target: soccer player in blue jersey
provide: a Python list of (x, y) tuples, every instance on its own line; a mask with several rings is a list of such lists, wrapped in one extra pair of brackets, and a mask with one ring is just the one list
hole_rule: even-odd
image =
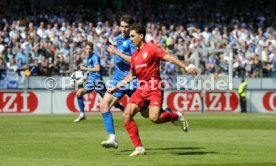
[[(84, 95), (95, 90), (96, 91), (103, 97), (106, 92), (106, 88), (103, 80), (101, 75), (100, 74), (100, 60), (97, 54), (93, 53), (93, 44), (91, 43), (87, 43), (85, 49), (85, 54), (86, 52), (87, 59), (86, 63), (85, 63), (80, 66), (80, 70), (87, 72), (88, 72), (88, 77), (87, 82), (83, 88), (78, 89), (76, 96), (77, 96), (77, 100), (80, 110), (80, 114), (78, 118), (73, 121), (76, 123), (86, 119), (84, 108), (83, 95)], [(118, 103), (115, 106), (122, 110), (125, 108)]]
[[(115, 65), (114, 74), (112, 82), (112, 86), (114, 87), (128, 75), (130, 67), (130, 61), (132, 53), (137, 49), (130, 40), (129, 37), (130, 27), (134, 22), (134, 18), (129, 15), (123, 15), (120, 19), (120, 28), (121, 34), (116, 37), (117, 44), (116, 47), (111, 45), (109, 46), (108, 51), (113, 54), (115, 54)], [(126, 94), (130, 97), (134, 91), (135, 91), (136, 87), (129, 84), (122, 89), (124, 90), (119, 90), (112, 94), (106, 93), (103, 98), (101, 105), (101, 109), (103, 120), (106, 130), (110, 137), (105, 141), (101, 142), (102, 146), (108, 148), (118, 148), (118, 142), (116, 141), (113, 121), (112, 114), (110, 110), (113, 105), (118, 102), (119, 99)]]

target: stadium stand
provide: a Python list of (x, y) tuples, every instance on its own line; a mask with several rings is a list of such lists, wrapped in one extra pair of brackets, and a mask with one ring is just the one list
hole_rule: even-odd
[[(134, 15), (137, 21), (145, 23), (147, 30), (147, 41), (157, 44), (187, 63), (194, 62), (193, 50), (201, 48), (207, 50), (222, 48), (232, 48), (234, 52), (233, 66), (234, 70), (233, 77), (276, 77), (276, 32), (275, 7), (273, 1), (231, 1), (227, 0), (221, 1), (210, 0), (206, 1), (152, 1), (147, 0), (135, 1), (93, 1), (94, 6), (89, 9), (90, 2), (86, 8), (82, 4), (76, 7), (64, 6), (53, 7), (36, 5), (28, 1), (1, 1), (0, 14), (1, 25), (0, 34), (0, 66), (1, 78), (8, 72), (17, 72), (24, 80), (24, 75), (39, 76), (68, 76), (72, 71), (77, 70), (79, 64), (85, 61), (84, 50), (85, 42), (94, 42), (94, 51), (100, 56), (103, 69), (103, 75), (108, 75), (112, 72), (113, 58), (107, 51), (108, 43), (115, 44), (114, 39), (119, 32), (118, 18), (124, 13), (128, 13)], [(202, 74), (226, 75), (228, 71), (228, 63), (229, 55), (225, 53), (208, 53), (200, 55), (199, 67)], [(162, 74), (184, 73), (173, 64), (164, 62), (162, 66)], [(136, 4), (130, 6), (126, 3)], [(31, 73), (26, 72), (27, 68)], [(72, 3), (76, 1), (68, 1)]]

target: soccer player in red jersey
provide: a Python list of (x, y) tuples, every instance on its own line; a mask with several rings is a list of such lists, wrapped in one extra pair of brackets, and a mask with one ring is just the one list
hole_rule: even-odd
[(127, 77), (116, 86), (113, 88), (108, 90), (109, 93), (113, 93), (132, 80), (134, 76), (138, 76), (139, 86), (138, 88), (131, 97), (129, 101), (123, 114), (123, 119), (125, 127), (133, 143), (136, 148), (134, 152), (129, 155), (134, 156), (139, 155), (147, 153), (146, 152), (142, 145), (139, 135), (138, 128), (133, 118), (137, 112), (141, 112), (141, 114), (148, 112), (149, 119), (153, 122), (158, 124), (162, 123), (171, 122), (178, 122), (181, 124), (184, 131), (188, 131), (188, 124), (181, 112), (164, 112), (160, 113), (162, 108), (163, 100), (163, 86), (161, 81), (160, 72), (160, 61), (165, 60), (175, 64), (180, 67), (184, 68), (187, 73), (193, 74), (197, 74), (198, 70), (194, 67), (188, 68), (185, 64), (175, 57), (166, 53), (164, 50), (153, 44), (149, 44), (145, 42), (146, 28), (140, 24), (133, 24), (130, 31), (130, 39), (133, 44), (138, 48), (133, 54), (131, 58), (131, 66), (130, 71)]

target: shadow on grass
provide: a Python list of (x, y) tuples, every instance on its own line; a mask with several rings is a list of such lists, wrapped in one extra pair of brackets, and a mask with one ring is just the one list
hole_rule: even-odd
[[(146, 148), (147, 151), (162, 150), (166, 150), (164, 151), (171, 150), (193, 150), (204, 149), (206, 148), (198, 147), (169, 147), (167, 148)], [(121, 152), (130, 152), (134, 150), (132, 150), (121, 150)]]
[(167, 148), (147, 148), (147, 150), (193, 150), (204, 149), (206, 148), (198, 147), (169, 147)]
[[(147, 153), (150, 154), (164, 154), (181, 155), (200, 155), (215, 154), (219, 154), (218, 152), (210, 151), (203, 151), (201, 150), (206, 148), (200, 147), (168, 147), (166, 148), (146, 148)], [(132, 150), (122, 150), (119, 152), (125, 152), (125, 153), (134, 151)], [(186, 151), (188, 150), (196, 150), (194, 151)]]
[(208, 152), (198, 151), (195, 151), (191, 152), (177, 152), (173, 154), (180, 155), (199, 155), (214, 154), (220, 154), (217, 152)]

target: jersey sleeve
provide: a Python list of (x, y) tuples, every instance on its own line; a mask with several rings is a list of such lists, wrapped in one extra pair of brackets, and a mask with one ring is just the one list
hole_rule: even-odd
[(159, 59), (163, 59), (164, 57), (167, 53), (166, 51), (165, 51), (161, 48), (157, 46), (154, 46), (153, 51), (155, 52), (154, 56), (155, 54), (155, 58)]
[(92, 58), (93, 67), (94, 66), (98, 64), (100, 65), (100, 61), (98, 56), (95, 54), (94, 54)]
[(82, 65), (86, 67), (88, 66), (88, 58), (86, 58), (86, 62), (83, 62)]

